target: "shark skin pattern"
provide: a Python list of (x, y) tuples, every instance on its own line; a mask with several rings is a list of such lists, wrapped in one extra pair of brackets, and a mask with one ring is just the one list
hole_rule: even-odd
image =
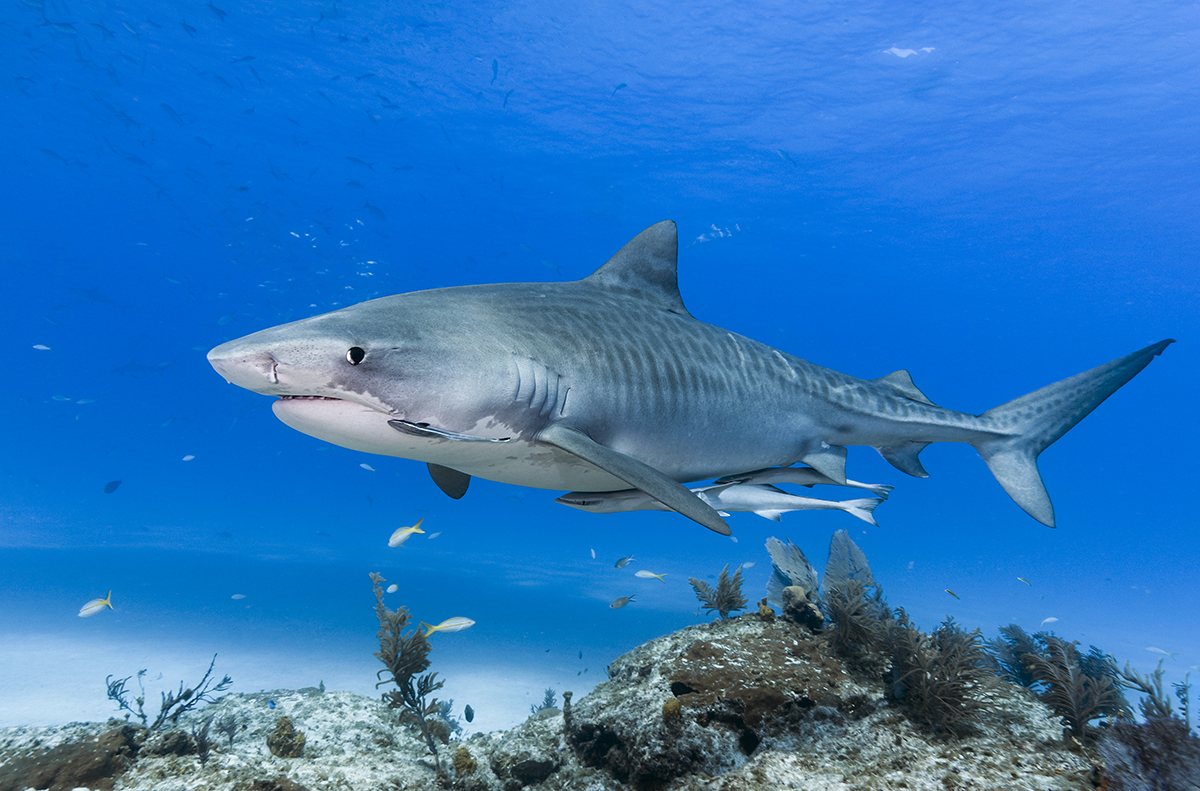
[(724, 536), (731, 532), (717, 511), (681, 484), (803, 462), (834, 483), (845, 484), (847, 446), (871, 446), (909, 476), (928, 477), (917, 456), (932, 441), (972, 444), (1013, 500), (1038, 521), (1054, 527), (1054, 512), (1037, 467), (1037, 456), (1174, 342), (1165, 340), (977, 415), (939, 408), (917, 389), (906, 370), (868, 381), (834, 371), (691, 317), (679, 294), (676, 267), (678, 246), (675, 222), (663, 221), (642, 232), (590, 276), (573, 282), (469, 285), (393, 295), (257, 332), (213, 348), (207, 359), (227, 381), (260, 394), (278, 396), (272, 411), (288, 426), (328, 442), (359, 451), (425, 461), (437, 485), (453, 498), (464, 495), (471, 476), (536, 488), (597, 492), (634, 488)]

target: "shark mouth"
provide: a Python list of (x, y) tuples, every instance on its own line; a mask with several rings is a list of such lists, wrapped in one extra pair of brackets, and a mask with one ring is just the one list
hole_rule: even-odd
[(304, 395), (284, 395), (279, 396), (279, 400), (312, 400), (339, 401), (344, 400), (339, 398), (322, 396)]

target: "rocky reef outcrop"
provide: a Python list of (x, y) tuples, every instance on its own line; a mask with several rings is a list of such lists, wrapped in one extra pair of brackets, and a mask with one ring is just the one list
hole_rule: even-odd
[[(1064, 746), (1059, 719), (1029, 691), (995, 677), (976, 690), (981, 706), (970, 729), (957, 736), (933, 736), (888, 703), (883, 685), (844, 666), (829, 649), (827, 639), (787, 620), (753, 613), (686, 628), (643, 645), (611, 662), (608, 678), (582, 699), (538, 712), (516, 728), (451, 742), (436, 765), (418, 731), (379, 701), (347, 693), (305, 690), (227, 696), (203, 711), (205, 716), (232, 717), (245, 725), (231, 745), (217, 744), (204, 764), (194, 756), (141, 752), (108, 787), (159, 791), (262, 788), (455, 789), (462, 791), (518, 791), (525, 788), (570, 791), (701, 791), (899, 789), (942, 791), (949, 789), (1037, 789), (1091, 791), (1097, 777), (1090, 758)], [(0, 732), (0, 765), (43, 755), (59, 743), (86, 740), (124, 722), (46, 729), (10, 729)], [(266, 743), (284, 715), (308, 737), (301, 758), (272, 755)]]

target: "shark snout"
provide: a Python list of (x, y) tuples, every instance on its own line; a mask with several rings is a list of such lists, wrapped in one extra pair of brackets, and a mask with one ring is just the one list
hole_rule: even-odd
[(208, 353), (207, 358), (212, 367), (230, 383), (252, 391), (271, 395), (279, 383), (277, 368), (278, 362), (273, 354), (262, 350), (248, 349), (244, 344), (232, 340), (215, 348)]

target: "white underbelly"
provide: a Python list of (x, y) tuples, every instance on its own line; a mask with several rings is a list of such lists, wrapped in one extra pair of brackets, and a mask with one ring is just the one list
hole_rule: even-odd
[(611, 491), (631, 488), (629, 484), (573, 455), (552, 446), (513, 439), (506, 442), (488, 442), (419, 437), (400, 432), (388, 425), (389, 416), (361, 404), (338, 400), (287, 399), (274, 401), (273, 412), (283, 423), (296, 430), (335, 445), (363, 452), (409, 459), (442, 465), (484, 479), (533, 488), (584, 491)]

